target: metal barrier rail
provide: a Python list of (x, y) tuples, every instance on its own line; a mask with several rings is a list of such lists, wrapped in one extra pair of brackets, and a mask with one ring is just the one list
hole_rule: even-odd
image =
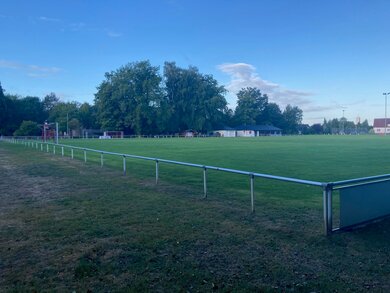
[(56, 147), (61, 147), (61, 156), (64, 156), (64, 148), (71, 149), (71, 158), (74, 159), (74, 150), (82, 150), (84, 154), (84, 162), (87, 162), (87, 152), (92, 152), (100, 154), (100, 163), (102, 168), (104, 164), (104, 155), (111, 155), (123, 157), (123, 172), (126, 176), (126, 158), (131, 158), (152, 161), (156, 163), (155, 167), (156, 185), (159, 180), (159, 163), (165, 163), (198, 168), (203, 169), (203, 186), (204, 198), (207, 198), (207, 170), (213, 170), (249, 176), (250, 180), (251, 212), (255, 212), (254, 201), (254, 177), (283, 181), (287, 182), (307, 185), (321, 187), (323, 195), (323, 208), (324, 226), (325, 234), (329, 235), (336, 231), (340, 231), (340, 228), (333, 228), (333, 218), (332, 203), (333, 191), (336, 190), (353, 186), (369, 184), (375, 182), (386, 181), (390, 180), (390, 174), (359, 178), (333, 182), (320, 182), (280, 176), (239, 170), (184, 162), (143, 156), (111, 152), (67, 145), (43, 142), (39, 142), (35, 140), (28, 140), (2, 137), (0, 140), (20, 144), (38, 149), (40, 143), (40, 150), (44, 151), (44, 145), (46, 145), (46, 152), (49, 152), (49, 146), (52, 146), (53, 154), (56, 154)]

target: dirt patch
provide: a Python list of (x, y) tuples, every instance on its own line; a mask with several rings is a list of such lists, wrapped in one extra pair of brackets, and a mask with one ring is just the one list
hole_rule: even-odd
[(10, 157), (4, 149), (0, 148), (0, 172), (2, 176), (0, 183), (2, 191), (2, 198), (9, 196), (15, 200), (28, 199), (35, 199), (39, 198), (39, 201), (44, 202), (48, 201), (54, 198), (58, 197), (59, 191), (66, 186), (66, 181), (59, 178), (54, 178), (36, 175), (31, 175), (23, 171), (23, 168), (17, 168), (13, 162), (12, 162)]

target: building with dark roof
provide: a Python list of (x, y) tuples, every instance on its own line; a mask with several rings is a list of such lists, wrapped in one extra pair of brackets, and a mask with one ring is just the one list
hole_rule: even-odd
[(241, 125), (234, 128), (227, 127), (223, 127), (219, 130), (215, 130), (214, 133), (216, 136), (227, 137), (245, 137), (268, 136), (279, 136), (282, 134), (282, 130), (280, 128), (270, 125)]
[[(373, 127), (375, 135), (376, 134), (385, 134), (385, 130), (386, 128), (386, 133), (390, 133), (390, 118), (376, 118), (375, 120), (374, 118), (374, 123)], [(387, 123), (387, 127), (386, 125)]]

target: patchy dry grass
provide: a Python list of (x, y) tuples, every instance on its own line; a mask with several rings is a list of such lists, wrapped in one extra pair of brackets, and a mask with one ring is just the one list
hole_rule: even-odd
[(271, 291), (312, 292), (335, 291), (390, 292), (390, 265), (389, 260), (390, 220), (384, 221), (353, 232), (334, 235), (328, 238), (322, 235), (320, 197), (317, 204), (307, 205), (292, 200), (285, 204), (277, 194), (271, 199), (256, 199), (257, 212), (253, 215), (249, 214), (247, 200), (240, 200), (225, 190), (213, 198), (202, 200), (199, 188), (164, 182), (155, 187), (151, 178), (146, 180), (129, 176), (122, 176), (120, 171), (59, 157), (14, 145), (0, 143), (0, 291), (158, 291)]

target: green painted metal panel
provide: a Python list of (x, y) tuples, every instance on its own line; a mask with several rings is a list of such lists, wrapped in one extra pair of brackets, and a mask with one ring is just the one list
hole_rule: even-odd
[(382, 182), (372, 183), (340, 189), (340, 228), (348, 227), (363, 223), (389, 215), (390, 215), (390, 181), (386, 181)]

